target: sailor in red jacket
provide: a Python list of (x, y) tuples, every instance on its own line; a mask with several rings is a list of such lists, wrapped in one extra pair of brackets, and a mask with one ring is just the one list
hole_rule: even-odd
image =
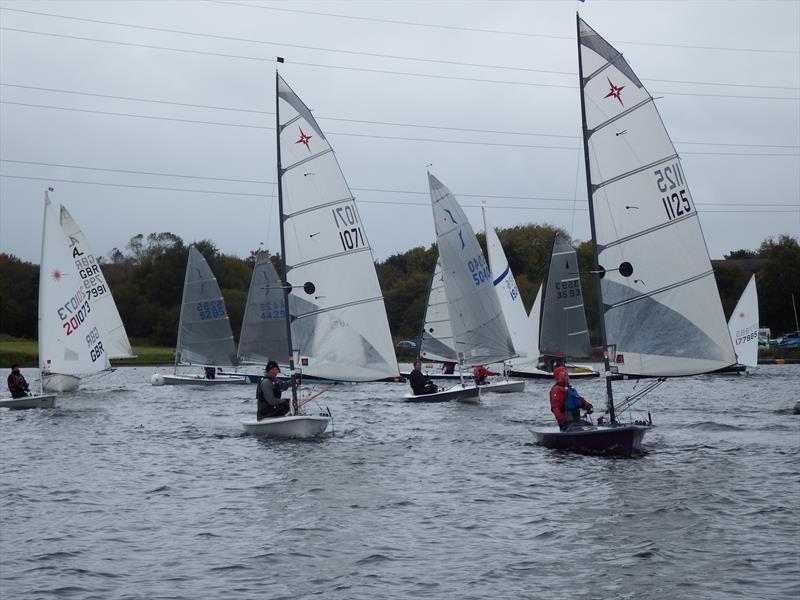
[(499, 374), (488, 369), (483, 366), (475, 366), (473, 372), (473, 378), (476, 385), (483, 385), (487, 383), (486, 378), (488, 376), (497, 375)]
[(556, 383), (550, 390), (550, 399), (551, 409), (562, 431), (567, 429), (573, 424), (581, 423), (580, 410), (583, 409), (589, 413), (593, 412), (593, 406), (578, 394), (577, 390), (569, 385), (569, 378), (567, 370), (564, 366), (559, 366), (554, 371), (554, 376)]

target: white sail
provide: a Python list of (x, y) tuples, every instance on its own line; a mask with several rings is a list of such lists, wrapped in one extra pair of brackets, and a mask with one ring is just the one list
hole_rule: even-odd
[(420, 357), (429, 360), (443, 362), (458, 362), (458, 356), (455, 347), (446, 296), (441, 261), (437, 259), (431, 284), (421, 338), (420, 351)]
[(538, 347), (541, 354), (556, 357), (582, 357), (589, 356), (591, 352), (576, 251), (568, 242), (556, 234), (554, 239), (546, 284), (543, 288), (543, 306)]
[(622, 374), (661, 376), (680, 376), (712, 371), (735, 363), (735, 356), (698, 217), (679, 158), (649, 93), (620, 53), (578, 17), (579, 48), (583, 77), (580, 86), (584, 101), (592, 212), (599, 265), (606, 272), (601, 280), (606, 338), (610, 358)]
[(263, 364), (271, 360), (281, 363), (288, 362), (289, 354), (285, 316), (284, 294), (279, 277), (273, 265), (268, 252), (261, 251), (257, 254), (245, 309), (239, 343), (238, 354), (240, 363)]
[(445, 290), (456, 349), (462, 359), (461, 364), (471, 366), (503, 361), (514, 356), (515, 351), (492, 280), (491, 273), (473, 230), (463, 211), (450, 191), (429, 172), (428, 177), (438, 246), (444, 277)]
[(492, 274), (493, 282), (513, 344), (518, 356), (510, 361), (512, 366), (538, 360), (538, 328), (535, 333), (531, 331), (528, 317), (512, 271), (502, 246), (495, 230), (489, 223), (484, 208), (483, 215), (487, 250), (490, 269)]
[(53, 204), (45, 192), (42, 249), (39, 284), (39, 361), (44, 391), (65, 391), (78, 388), (78, 377), (96, 373), (111, 368), (99, 326), (95, 306), (91, 301), (80, 272), (81, 268), (75, 264), (82, 256), (78, 248), (70, 245), (70, 241), (60, 223), (61, 209)]
[(737, 303), (728, 323), (730, 335), (733, 342), (737, 360), (739, 364), (751, 367), (757, 366), (758, 350), (759, 313), (755, 275), (753, 275)]
[(358, 381), (366, 381), (400, 376), (383, 299), (365, 229), (352, 194), (345, 180), (331, 146), (309, 110), (279, 75), (278, 94), (280, 162), (278, 166), (282, 190), (286, 277), (292, 288), (289, 303), (292, 320), (292, 346), (298, 352), (303, 372), (320, 377)]
[(229, 366), (237, 364), (236, 352), (228, 315), (217, 280), (201, 253), (192, 245), (188, 255), (176, 348), (176, 364), (194, 364), (210, 366)]
[(104, 348), (110, 359), (129, 358), (134, 356), (127, 334), (109, 286), (83, 232), (65, 207), (61, 206), (60, 222), (68, 240), (68, 244), (74, 255), (74, 264), (89, 296), (98, 324)]

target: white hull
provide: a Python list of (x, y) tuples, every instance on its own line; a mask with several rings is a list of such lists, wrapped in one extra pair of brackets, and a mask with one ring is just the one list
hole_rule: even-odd
[[(461, 381), (461, 376), (457, 373), (445, 373), (434, 371), (424, 372), (424, 376), (432, 380)], [(401, 371), (400, 375), (406, 379), (410, 378), (410, 371)]]
[(151, 384), (155, 386), (168, 385), (190, 385), (209, 386), (238, 384), (240, 385), (249, 383), (249, 379), (246, 375), (236, 376), (217, 375), (214, 379), (208, 379), (201, 375), (165, 375), (156, 373), (151, 378)]
[(46, 375), (42, 374), (42, 392), (58, 393), (75, 391), (79, 388), (80, 378), (74, 375), (56, 374), (50, 374)]
[(445, 390), (431, 394), (417, 395), (410, 393), (403, 396), (404, 401), (409, 402), (439, 402), (456, 400), (457, 401), (473, 403), (478, 403), (481, 389), (484, 386), (478, 387), (472, 384), (458, 384)]
[(490, 381), (480, 386), (481, 390), (481, 393), (512, 393), (523, 392), (525, 387), (525, 380), (499, 380), (497, 381)]
[(245, 432), (252, 435), (279, 438), (305, 439), (315, 437), (325, 432), (331, 420), (330, 416), (295, 415), (257, 420), (241, 421)]
[(54, 408), (56, 395), (52, 394), (41, 394), (43, 395), (31, 396), (14, 399), (10, 398), (4, 399), (0, 399), (0, 408), (19, 409)]

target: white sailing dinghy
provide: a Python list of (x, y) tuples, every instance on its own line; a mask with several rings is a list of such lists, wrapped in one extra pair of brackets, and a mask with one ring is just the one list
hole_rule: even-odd
[[(511, 375), (532, 378), (545, 378), (552, 379), (554, 364), (566, 364), (570, 378), (596, 377), (600, 374), (589, 366), (568, 363), (568, 356), (589, 356), (591, 352), (576, 252), (574, 248), (557, 233), (554, 240), (546, 283), (540, 288), (537, 300), (541, 307), (541, 315), (535, 315), (535, 321), (538, 325), (537, 333), (538, 337), (537, 354), (531, 362), (515, 365)], [(532, 321), (534, 316), (535, 302), (531, 313)]]
[[(259, 251), (256, 256), (241, 329), (237, 354), (239, 363), (243, 365), (259, 365), (263, 367), (270, 360), (285, 364), (289, 351), (285, 321), (285, 309), (283, 285), (267, 251)], [(254, 384), (262, 379), (261, 375), (249, 378)]]
[[(458, 363), (458, 357), (455, 347), (445, 291), (441, 263), (438, 257), (435, 265), (430, 287), (419, 345), (418, 354), (421, 360), (430, 361), (437, 363)], [(462, 376), (454, 372), (450, 373), (429, 370), (424, 374), (431, 380), (443, 380), (462, 381)], [(408, 379), (410, 371), (401, 371), (401, 376)]]
[(728, 326), (737, 360), (737, 367), (756, 367), (758, 363), (758, 347), (759, 313), (755, 275), (752, 276), (735, 307), (728, 322)]
[[(172, 375), (156, 373), (151, 378), (152, 385), (182, 385), (186, 384), (209, 386), (249, 383), (245, 375), (228, 375), (214, 371), (217, 367), (237, 365), (236, 349), (225, 304), (217, 281), (205, 259), (195, 246), (190, 246), (188, 256), (179, 322), (174, 371)], [(185, 365), (196, 365), (213, 370), (214, 378), (199, 374), (178, 374), (178, 368)]]
[[(463, 368), (502, 362), (514, 356), (515, 351), (497, 295), (492, 284), (491, 272), (469, 221), (453, 195), (438, 179), (428, 173), (430, 191), (445, 293), (455, 349), (457, 353), (459, 371), (463, 372)], [(481, 393), (492, 391), (523, 391), (524, 381), (499, 381), (479, 386), (462, 383), (441, 392), (419, 396), (407, 393), (403, 398), (408, 401), (436, 401), (444, 398), (477, 402)]]
[[(337, 381), (373, 381), (400, 377), (384, 303), (366, 233), (354, 199), (331, 146), (308, 108), (276, 71), (276, 110), (278, 193), (281, 251), (285, 266), (282, 276), (285, 303), (289, 308), (285, 315), (290, 371), (295, 371), (295, 352), (304, 375)], [(331, 420), (330, 413), (322, 415), (306, 414), (293, 384), (291, 414), (285, 417), (243, 421), (244, 432), (275, 437), (310, 437), (323, 433)]]
[[(595, 267), (599, 279), (598, 300), (603, 347), (607, 350), (605, 366), (608, 376), (612, 369), (626, 375), (665, 377), (700, 374), (731, 365), (736, 359), (696, 210), (677, 154), (653, 100), (624, 57), (577, 16), (577, 29), (584, 154)], [(638, 450), (647, 427), (618, 422), (611, 377), (606, 377), (608, 424), (575, 429), (533, 432), (537, 441), (547, 447), (629, 454)]]
[(65, 211), (51, 202), (47, 191), (45, 192), (42, 240), (42, 254), (39, 279), (38, 336), (38, 351), (42, 393), (38, 396), (0, 401), (0, 406), (17, 408), (38, 407), (53, 407), (55, 397), (53, 392), (73, 391), (78, 388), (81, 377), (111, 369), (97, 317), (98, 313), (85, 286), (82, 260), (84, 256), (62, 227), (61, 219)]

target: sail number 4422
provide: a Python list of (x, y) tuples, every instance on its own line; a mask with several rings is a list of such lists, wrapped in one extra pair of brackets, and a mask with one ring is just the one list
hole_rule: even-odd
[(682, 171), (679, 163), (675, 162), (660, 169), (653, 170), (656, 178), (656, 184), (659, 190), (662, 194), (662, 201), (668, 220), (672, 220), (676, 218), (690, 213), (692, 210), (691, 204)]

